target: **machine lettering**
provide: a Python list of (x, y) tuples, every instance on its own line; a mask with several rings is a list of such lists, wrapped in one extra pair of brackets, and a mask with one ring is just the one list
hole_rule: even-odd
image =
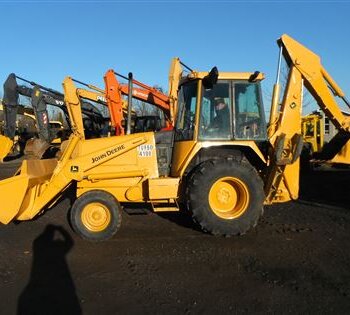
[(124, 144), (118, 146), (113, 149), (109, 150), (102, 154), (96, 157), (93, 157), (92, 159), (92, 163), (94, 163), (100, 161), (100, 160), (112, 155), (116, 153), (125, 148)]

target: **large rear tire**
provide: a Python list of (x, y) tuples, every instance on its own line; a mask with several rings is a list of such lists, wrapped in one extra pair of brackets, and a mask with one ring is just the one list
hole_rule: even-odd
[(189, 180), (187, 188), (187, 205), (192, 214), (194, 221), (198, 223), (203, 230), (215, 235), (219, 235), (228, 236), (245, 234), (250, 228), (255, 227), (263, 211), (264, 192), (262, 180), (255, 169), (248, 162), (231, 159), (221, 159), (217, 160), (211, 160), (204, 162), (197, 167), (192, 174)]
[(111, 238), (118, 230), (121, 224), (121, 207), (118, 201), (110, 194), (101, 190), (92, 190), (81, 195), (74, 203), (70, 212), (70, 222), (74, 231), (84, 239), (92, 241), (102, 241)]

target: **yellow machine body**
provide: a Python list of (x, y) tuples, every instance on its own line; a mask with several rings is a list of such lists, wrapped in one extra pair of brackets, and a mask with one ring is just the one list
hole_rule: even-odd
[[(178, 210), (179, 190), (181, 179), (190, 162), (201, 149), (224, 145), (248, 147), (253, 151), (257, 153), (262, 161), (267, 162), (254, 141), (197, 141), (196, 137), (191, 141), (178, 142), (174, 146), (171, 173), (171, 177), (164, 176), (160, 177), (158, 172), (157, 153), (155, 139), (155, 134), (151, 132), (86, 140), (84, 136), (79, 96), (90, 98), (95, 97), (81, 89), (75, 89), (72, 81), (68, 78), (64, 83), (66, 98), (73, 128), (73, 133), (68, 141), (62, 142), (61, 149), (62, 154), (59, 160), (54, 159), (42, 160), (25, 160), (15, 176), (0, 182), (0, 195), (3, 201), (0, 213), (0, 222), (6, 224), (13, 220), (29, 220), (54, 203), (59, 196), (73, 181), (77, 182), (77, 197), (91, 190), (102, 190), (112, 194), (119, 202), (151, 202), (155, 211), (171, 211)], [(8, 192), (15, 189), (20, 192), (15, 199), (9, 198)], [(230, 77), (239, 78), (247, 78), (249, 74), (233, 73)], [(199, 119), (199, 113), (195, 119)]]
[[(158, 178), (155, 148), (153, 133), (146, 133), (117, 137), (83, 140), (73, 134), (65, 145), (65, 149), (60, 159), (34, 160), (24, 160), (18, 173), (13, 177), (0, 181), (0, 196), (3, 200), (0, 213), (0, 222), (6, 224), (13, 220), (27, 220), (31, 219), (46, 207), (51, 206), (61, 192), (65, 189), (74, 181), (78, 182), (77, 196), (92, 189), (102, 189), (109, 192), (121, 201), (146, 201), (149, 195), (159, 197), (159, 193), (151, 191), (163, 186), (163, 192), (168, 190), (165, 186), (168, 180), (150, 183), (151, 192), (149, 192), (147, 179)], [(175, 181), (173, 179), (170, 192), (169, 198), (177, 198), (177, 190), (173, 189)], [(17, 192), (14, 196), (13, 191)], [(164, 195), (163, 199), (168, 197)]]
[[(72, 155), (77, 157), (76, 166), (83, 169), (85, 168), (80, 162), (82, 161), (92, 164), (87, 168), (77, 186), (77, 196), (94, 189), (102, 189), (107, 191), (114, 195), (120, 201), (145, 201), (149, 198), (143, 188), (147, 188), (144, 182), (150, 178), (158, 178), (158, 174), (155, 143), (153, 133), (145, 133), (123, 136), (115, 136), (110, 138), (85, 140), (79, 142)], [(81, 158), (92, 153), (97, 152), (91, 157), (91, 161)], [(120, 150), (126, 150), (122, 153), (115, 157), (112, 156)], [(101, 164), (95, 167), (94, 165), (100, 162)], [(126, 149), (129, 145), (132, 149)], [(109, 159), (110, 155), (114, 158)]]

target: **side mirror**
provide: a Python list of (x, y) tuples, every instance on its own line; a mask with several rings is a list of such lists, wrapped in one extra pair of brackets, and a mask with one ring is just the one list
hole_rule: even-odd
[(214, 84), (218, 83), (217, 82), (219, 73), (217, 67), (213, 67), (207, 76), (204, 77), (202, 81), (203, 82), (203, 86), (207, 89), (212, 89)]
[(248, 81), (251, 82), (255, 82), (260, 73), (259, 71), (255, 71), (249, 78)]

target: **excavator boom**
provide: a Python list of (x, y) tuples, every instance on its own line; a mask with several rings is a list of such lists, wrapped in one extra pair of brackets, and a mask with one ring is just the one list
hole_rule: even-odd
[[(169, 95), (167, 95), (155, 88), (147, 85), (132, 78), (132, 83), (137, 86), (132, 88), (132, 97), (136, 99), (153, 105), (160, 109), (164, 114), (166, 121), (166, 127), (171, 129), (174, 125), (176, 112), (177, 96), (179, 83), (181, 79), (183, 70), (179, 58), (173, 58), (171, 64), (169, 72)], [(120, 84), (117, 78), (118, 73), (111, 69), (105, 73), (104, 80), (105, 82), (107, 103), (111, 114), (111, 123), (116, 129), (116, 135), (124, 135), (124, 128), (122, 127), (123, 111), (123, 104), (122, 95), (129, 95), (129, 85), (125, 84)]]
[[(17, 76), (12, 72), (8, 77), (4, 84), (4, 124), (4, 136), (0, 136), (0, 160), (6, 157), (12, 148), (16, 130), (16, 116), (19, 104), (19, 95), (31, 98), (31, 103), (36, 120), (39, 139), (33, 139), (27, 142), (25, 150), (26, 155), (36, 157), (41, 157), (48, 148), (51, 142), (55, 136), (50, 133), (49, 119), (47, 105), (51, 105), (60, 108), (64, 113), (69, 128), (71, 128), (70, 121), (67, 108), (64, 101), (64, 94), (36, 83)], [(97, 108), (87, 102), (82, 102), (82, 113), (87, 116), (91, 120), (95, 122), (103, 122), (104, 118)], [(17, 84), (17, 78), (32, 85), (33, 87)], [(105, 104), (104, 100), (100, 101)]]
[[(120, 84), (117, 78), (117, 73), (111, 69), (106, 72), (104, 77), (106, 92), (107, 103), (111, 114), (111, 122), (116, 130), (116, 135), (124, 135), (124, 129), (122, 125), (123, 115), (123, 102), (122, 95), (129, 95), (129, 85), (124, 84)], [(171, 116), (170, 101), (169, 97), (155, 88), (149, 86), (136, 80), (132, 79), (132, 83), (138, 87), (132, 87), (132, 98), (151, 104), (162, 110), (165, 116), (167, 127), (172, 126), (173, 119)]]

